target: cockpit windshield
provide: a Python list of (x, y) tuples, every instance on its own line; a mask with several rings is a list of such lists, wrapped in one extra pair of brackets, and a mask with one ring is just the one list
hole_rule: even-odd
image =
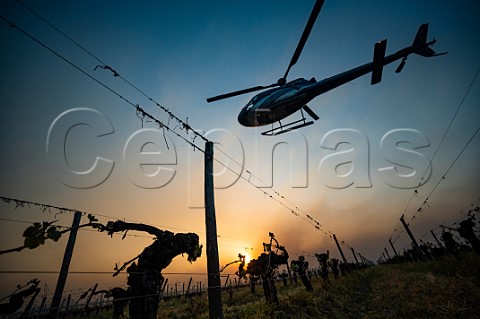
[(246, 108), (248, 110), (249, 110), (255, 105), (259, 105), (260, 101), (261, 100), (262, 100), (262, 104), (264, 99), (269, 97), (271, 93), (271, 91), (266, 91), (256, 95), (247, 103)]
[[(266, 91), (256, 95), (249, 101), (245, 107), (247, 111), (248, 110), (255, 106), (256, 107), (266, 106), (268, 104), (285, 99), (293, 96), (301, 89), (307, 84), (311, 84), (313, 83), (302, 78), (299, 78), (282, 87)], [(315, 83), (315, 81), (312, 82)]]

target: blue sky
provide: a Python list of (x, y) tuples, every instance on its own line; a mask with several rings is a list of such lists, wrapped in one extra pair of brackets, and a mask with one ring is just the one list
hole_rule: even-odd
[[(277, 138), (260, 137), (261, 130), (242, 127), (237, 121), (238, 111), (255, 94), (249, 94), (209, 104), (204, 100), (208, 97), (248, 87), (273, 83), (284, 74), (313, 5), (313, 1), (247, 1), (237, 2), (155, 1), (138, 3), (105, 1), (95, 2), (28, 1), (27, 4), (141, 89), (193, 127), (205, 131), (223, 129), (230, 133), (216, 133), (224, 151), (240, 161), (244, 153), (246, 169), (265, 181), (273, 180), (274, 189), (369, 258), (377, 259), (413, 194), (413, 189), (396, 189), (385, 183), (377, 169), (390, 165), (380, 147), (382, 136), (394, 129), (412, 129), (427, 138), (431, 145), (417, 151), (430, 159), (480, 65), (478, 2), (424, 1), (385, 2), (371, 1), (330, 1), (326, 0), (298, 63), (289, 72), (289, 81), (299, 77), (322, 79), (371, 61), (375, 42), (388, 38), (387, 55), (410, 45), (420, 24), (430, 22), (429, 37), (438, 39), (433, 49), (448, 55), (428, 59), (411, 55), (402, 73), (394, 74), (397, 63), (384, 67), (382, 83), (371, 87), (368, 75), (316, 98), (309, 105), (321, 118), (314, 125)], [(184, 141), (170, 134), (176, 150), (176, 174), (168, 186), (151, 190), (137, 187), (129, 178), (130, 169), (123, 164), (122, 152), (126, 141), (143, 126), (130, 106), (3, 21), (0, 28), (1, 57), (0, 98), (2, 110), (1, 124), (0, 195), (67, 207), (164, 226), (173, 231), (193, 231), (204, 234), (202, 210), (190, 208), (202, 202), (202, 157), (200, 152), (193, 152)], [(259, 249), (270, 230), (296, 254), (319, 252), (328, 249), (338, 254), (330, 239), (242, 179), (232, 186), (216, 192), (217, 213), (221, 264), (229, 262), (247, 247)], [(90, 108), (103, 114), (111, 123), (115, 133), (98, 138), (86, 125), (71, 131), (67, 152), (68, 162), (79, 170), (88, 169), (98, 154), (115, 162), (111, 175), (103, 184), (91, 189), (74, 189), (66, 186), (57, 178), (60, 165), (46, 156), (45, 145), (48, 131), (55, 118), (71, 108)], [(440, 223), (453, 221), (463, 215), (457, 213), (479, 198), (479, 140), (476, 136), (429, 200), (429, 205), (411, 226), (419, 237)], [(106, 84), (163, 121), (168, 123), (168, 116), (108, 71), (93, 68), (99, 64), (14, 1), (2, 1), (1, 14)], [(331, 130), (354, 129), (368, 141), (368, 165), (358, 169), (369, 174), (372, 186), (335, 189), (326, 186), (333, 175), (319, 168), (321, 161), (333, 151), (321, 147), (321, 141)], [(432, 164), (432, 177), (418, 191), (406, 213), (409, 218), (422, 203), (479, 125), (480, 84), (475, 81)], [(127, 260), (139, 252), (148, 240), (112, 241), (100, 233), (81, 237), (72, 268), (110, 270), (115, 262)], [(1, 269), (23, 268), (27, 261), (32, 268), (57, 269), (64, 246), (62, 242), (14, 256), (1, 256)], [(1, 221), (2, 250), (19, 244), (25, 224)], [(27, 209), (17, 209), (1, 204), (2, 218), (29, 220), (52, 220), (56, 217)], [(172, 270), (204, 271), (204, 258), (191, 267), (185, 260), (172, 263)], [(108, 253), (97, 257), (95, 262), (85, 262), (100, 243)], [(216, 179), (218, 184), (227, 184), (234, 178), (227, 172)], [(399, 249), (409, 245), (404, 234), (397, 242)], [(290, 143), (276, 148), (273, 165), (271, 150), (278, 143)], [(68, 225), (72, 217), (64, 216), (60, 222)], [(307, 178), (306, 187), (291, 187), (303, 181)], [(289, 149), (297, 156), (291, 164)], [(337, 151), (349, 149), (344, 143)], [(342, 169), (345, 174), (351, 167), (345, 165)], [(19, 283), (9, 277), (13, 287)], [(45, 258), (50, 262), (35, 264)]]

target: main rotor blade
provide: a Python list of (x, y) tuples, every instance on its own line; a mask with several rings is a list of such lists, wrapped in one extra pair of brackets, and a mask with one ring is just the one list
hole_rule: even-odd
[(260, 90), (274, 87), (280, 85), (277, 83), (276, 83), (266, 86), (258, 86), (245, 89), (228, 93), (209, 98), (206, 99), (208, 103), (223, 99), (229, 98), (235, 96), (244, 94)]
[(324, 3), (324, 0), (317, 0), (313, 8), (308, 21), (299, 42), (288, 67), (283, 78), (286, 79), (291, 67), (297, 62), (300, 55), (307, 40), (315, 22), (320, 11)]

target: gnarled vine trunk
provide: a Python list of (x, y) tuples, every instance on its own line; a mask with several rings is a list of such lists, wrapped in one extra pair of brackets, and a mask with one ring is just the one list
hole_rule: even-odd
[(138, 261), (133, 263), (127, 268), (128, 278), (127, 283), (129, 287), (131, 297), (130, 301), (129, 312), (130, 319), (156, 319), (160, 297), (161, 289), (164, 279), (161, 273), (171, 262), (173, 258), (184, 253), (188, 254), (188, 260), (191, 262), (201, 255), (201, 248), (198, 235), (193, 233), (184, 233), (174, 234), (168, 231), (164, 231), (148, 225), (131, 223), (127, 223), (120, 221), (107, 225), (107, 227), (111, 233), (121, 231), (131, 230), (144, 231), (156, 236), (155, 240), (150, 246), (146, 247), (138, 257)]

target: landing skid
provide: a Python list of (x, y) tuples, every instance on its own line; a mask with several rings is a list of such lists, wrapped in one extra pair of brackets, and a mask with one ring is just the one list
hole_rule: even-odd
[[(301, 108), (300, 110), (302, 117), (301, 119), (290, 123), (285, 125), (282, 124), (281, 121), (278, 121), (280, 126), (275, 128), (273, 128), (273, 122), (272, 125), (272, 129), (261, 133), (262, 135), (267, 136), (273, 136), (281, 134), (295, 130), (302, 127), (308, 126), (314, 124), (314, 121), (306, 122), (306, 119), (302, 110)], [(306, 105), (304, 105), (303, 108), (314, 120), (318, 120), (320, 118)], [(302, 124), (297, 124), (297, 123), (301, 123)]]
[[(314, 124), (314, 121), (306, 122), (305, 118), (298, 120), (288, 124), (284, 125), (279, 121), (280, 126), (267, 131), (261, 133), (262, 135), (269, 136), (273, 136), (285, 133), (296, 129)], [(299, 123), (302, 122), (301, 124), (295, 125), (295, 124)]]

